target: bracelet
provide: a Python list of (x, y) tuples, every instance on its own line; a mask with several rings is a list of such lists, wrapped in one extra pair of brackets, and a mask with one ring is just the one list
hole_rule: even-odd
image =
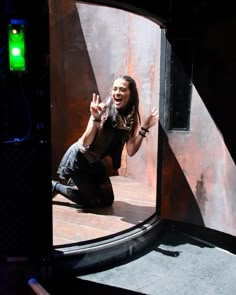
[(141, 131), (142, 130), (146, 132), (150, 132), (149, 131), (147, 128), (141, 127)]
[(146, 136), (143, 132), (142, 133), (140, 129), (139, 134), (140, 135), (143, 137), (147, 137)]
[(91, 117), (93, 122), (101, 122), (101, 119), (95, 118), (92, 116)]

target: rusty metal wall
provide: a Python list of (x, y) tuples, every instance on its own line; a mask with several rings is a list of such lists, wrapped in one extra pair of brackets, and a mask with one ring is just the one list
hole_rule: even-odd
[[(52, 97), (52, 126), (53, 174), (64, 151), (84, 130), (89, 115), (88, 110), (92, 92), (97, 92), (105, 96), (112, 81), (117, 75), (127, 73), (131, 75), (137, 80), (141, 99), (141, 113), (144, 117), (153, 105), (159, 105), (159, 83), (160, 65), (159, 61), (160, 49), (160, 31), (157, 25), (139, 16), (114, 9), (97, 6), (78, 4), (74, 1), (59, 1), (51, 0), (51, 75)], [(194, 89), (192, 98), (190, 130), (188, 133), (169, 132), (164, 129), (165, 137), (163, 147), (162, 194), (159, 206), (161, 216), (165, 218), (197, 224), (235, 235), (235, 164), (231, 157), (218, 129), (215, 125), (202, 100), (203, 98), (214, 114), (220, 113), (221, 105), (225, 113), (229, 113), (229, 108), (225, 100), (222, 105), (221, 101), (224, 97), (223, 88), (227, 94), (227, 99), (234, 96), (233, 69), (231, 59), (228, 53), (233, 53), (234, 41), (231, 37), (234, 31), (234, 26), (230, 23), (207, 27), (200, 27), (197, 34), (189, 28), (195, 47), (194, 82), (201, 93)], [(151, 133), (137, 156), (129, 159), (124, 155), (120, 172), (125, 175), (130, 175), (155, 186), (156, 177), (157, 127)], [(223, 71), (218, 71), (213, 60), (218, 61), (221, 69), (226, 69), (227, 79), (223, 78)], [(225, 134), (230, 138), (230, 124), (223, 123)], [(177, 33), (172, 33), (173, 40), (183, 32), (177, 27)], [(232, 117), (227, 116), (224, 120), (228, 122), (232, 122)], [(225, 47), (225, 37), (227, 42)]]
[[(89, 106), (93, 92), (99, 93), (102, 98), (106, 97), (114, 79), (119, 75), (129, 74), (136, 80), (140, 97), (140, 109), (142, 120), (150, 113), (153, 106), (159, 106), (159, 80), (160, 58), (160, 29), (158, 25), (142, 17), (117, 9), (76, 3), (76, 1), (51, 1), (50, 6), (51, 24), (50, 28), (51, 36), (51, 64), (52, 138), (52, 168), (54, 176), (58, 164), (67, 147), (80, 137), (86, 126), (89, 115)], [(119, 173), (136, 179), (155, 188), (156, 178), (158, 124), (150, 132), (148, 138), (144, 141), (138, 154), (130, 159), (123, 152), (122, 165)]]
[[(227, 123), (233, 120), (231, 104), (235, 96), (233, 52), (236, 47), (235, 38), (231, 38), (235, 31), (235, 22), (222, 21), (221, 24), (202, 27), (202, 33), (194, 34), (194, 31), (182, 32), (192, 43), (191, 55), (195, 57), (192, 62), (193, 74), (193, 86), (190, 114), (190, 131), (182, 131), (168, 130), (162, 121), (165, 131), (165, 135), (163, 151), (163, 156), (161, 214), (164, 218), (191, 223), (203, 226), (236, 236), (235, 224), (236, 194), (236, 185), (235, 180), (236, 168), (233, 156), (234, 152), (228, 148), (224, 135), (228, 136), (231, 131), (233, 137), (234, 129), (234, 124)], [(214, 113), (221, 121), (222, 132), (216, 124)], [(210, 106), (215, 112), (211, 114), (206, 106)], [(174, 44), (174, 38), (169, 40)], [(176, 32), (173, 36), (179, 36)]]

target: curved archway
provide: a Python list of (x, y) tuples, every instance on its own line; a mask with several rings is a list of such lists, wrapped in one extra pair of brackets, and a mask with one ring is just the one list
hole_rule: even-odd
[[(68, 6), (61, 0), (62, 10), (57, 12), (58, 6), (51, 10), (51, 54), (52, 132), (52, 139), (53, 173), (54, 175), (60, 158), (68, 146), (78, 139), (87, 123), (91, 93), (95, 91), (105, 98), (113, 78), (124, 73), (128, 73), (136, 79), (139, 91), (141, 117), (145, 117), (154, 105), (158, 107), (159, 101), (160, 42), (161, 38), (159, 25), (145, 18), (123, 10), (71, 1), (71, 6)], [(119, 171), (112, 171), (108, 160), (107, 165), (110, 173), (115, 195), (115, 202), (112, 208), (101, 210), (81, 210), (61, 196), (57, 196), (53, 201), (54, 245), (60, 245), (79, 242), (83, 242), (116, 234), (127, 230), (144, 221), (155, 213), (156, 209), (157, 152), (158, 139), (158, 125), (156, 127), (142, 146), (137, 156), (131, 159), (123, 151), (122, 165)], [(78, 88), (78, 79), (83, 86)]]

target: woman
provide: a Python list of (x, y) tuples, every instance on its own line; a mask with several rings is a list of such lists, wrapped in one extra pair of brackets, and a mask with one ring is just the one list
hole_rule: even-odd
[(102, 160), (107, 156), (111, 157), (114, 169), (119, 169), (121, 164), (121, 156), (124, 145), (126, 145), (127, 153), (131, 158), (138, 151), (144, 138), (151, 127), (157, 123), (159, 117), (157, 109), (153, 108), (152, 112), (146, 119), (142, 125), (139, 112), (139, 98), (135, 80), (129, 76), (120, 76), (114, 81), (110, 97), (103, 103), (98, 95), (94, 94), (90, 106), (90, 111), (91, 115), (85, 131), (79, 140), (70, 147), (65, 154), (62, 159), (58, 169), (59, 178), (66, 181), (67, 185), (52, 180), (52, 187), (53, 195), (59, 193), (76, 203), (84, 207), (88, 207), (111, 206), (115, 200), (111, 183)]

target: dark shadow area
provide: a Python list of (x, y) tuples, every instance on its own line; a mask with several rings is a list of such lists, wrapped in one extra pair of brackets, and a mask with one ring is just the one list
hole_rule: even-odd
[(169, 144), (167, 135), (160, 125), (160, 133), (162, 145), (163, 156), (162, 161), (162, 182), (161, 217), (166, 219), (177, 220), (203, 226), (204, 225), (204, 221), (198, 204), (186, 178), (182, 169), (179, 164), (171, 147)]
[(201, 226), (195, 225), (194, 224), (162, 219), (162, 233), (156, 241), (157, 243), (152, 250), (154, 250), (168, 256), (178, 257), (182, 252), (171, 251), (159, 247), (161, 244), (166, 245), (172, 247), (185, 244), (190, 244), (202, 248), (206, 247), (209, 248), (213, 248), (218, 247), (227, 251), (231, 253), (236, 254), (236, 237), (222, 232)]
[[(0, 154), (1, 178), (0, 199), (1, 203), (0, 212), (0, 234), (1, 238), (0, 247), (1, 257), (9, 256), (26, 255), (41, 257), (51, 251), (51, 203), (49, 198), (50, 182), (51, 177), (48, 165), (50, 161), (50, 103), (48, 98), (50, 90), (49, 79), (49, 65), (48, 61), (49, 47), (48, 13), (46, 0), (35, 3), (26, 0), (20, 1), (1, 1), (0, 18), (0, 123), (0, 135), (1, 141)], [(8, 33), (9, 23), (16, 19), (26, 23), (24, 47), (27, 53), (25, 59), (26, 71), (19, 72), (10, 70), (8, 44), (10, 44)]]
[(83, 207), (77, 204), (65, 201), (66, 202), (62, 201), (54, 201), (53, 199), (52, 203), (53, 205), (66, 206), (72, 208), (79, 209), (83, 209)]
[(174, 257), (178, 257), (181, 253), (181, 251), (173, 251), (162, 249), (159, 247), (159, 248), (155, 250), (155, 251), (167, 256)]
[[(190, 239), (188, 240), (192, 241), (201, 247), (201, 245), (209, 247), (218, 247), (225, 250), (230, 252), (231, 253), (236, 254), (236, 237), (226, 233), (202, 226), (198, 226), (193, 224), (182, 222), (178, 222), (167, 220), (169, 221), (165, 221), (167, 226), (168, 227), (170, 232), (175, 233), (175, 231), (178, 235), (179, 231), (183, 236), (184, 234), (185, 239)], [(178, 238), (172, 240), (172, 245), (174, 241), (178, 242)]]
[(121, 220), (135, 225), (149, 217), (155, 212), (155, 207), (134, 205), (126, 202), (120, 201), (114, 201), (114, 203), (111, 207), (95, 208), (83, 208), (82, 206), (68, 202), (58, 201), (52, 201), (53, 205), (66, 206), (72, 208), (78, 209), (77, 213), (90, 213), (98, 215), (110, 215), (115, 216), (122, 217)]
[[(234, 58), (236, 47), (235, 27), (236, 23), (235, 19), (229, 18), (224, 18), (219, 9), (214, 3), (215, 12), (215, 16), (220, 15), (220, 21), (215, 20), (214, 22), (197, 27), (192, 24), (186, 30), (183, 37), (175, 38), (178, 34), (178, 29), (173, 25), (168, 28), (167, 37), (176, 53), (184, 66), (187, 66), (186, 57), (183, 50), (178, 50), (177, 43), (181, 40), (187, 39), (191, 45), (192, 64), (194, 69), (192, 78), (193, 83), (205, 105), (214, 120), (216, 125), (219, 129), (224, 139), (226, 145), (234, 161), (236, 160), (236, 145), (234, 117), (234, 108), (229, 106), (234, 105), (236, 87), (235, 80), (235, 75), (236, 59)], [(226, 9), (222, 4), (221, 8)]]
[[(141, 1), (139, 2), (135, 2), (132, 0), (121, 0), (117, 1), (107, 0), (106, 1), (102, 0), (87, 0), (86, 2), (102, 4), (125, 9), (131, 11), (138, 12), (144, 16), (153, 20), (153, 18), (162, 22), (163, 26), (168, 25), (172, 21), (178, 25), (182, 25), (188, 23), (190, 26), (196, 24), (208, 24), (216, 21), (223, 20), (227, 18), (234, 18), (234, 2), (230, 0), (230, 1), (227, 0), (224, 5), (220, 2), (209, 0), (205, 0), (204, 2), (198, 1), (190, 1), (186, 0), (170, 2), (168, 1), (159, 1), (153, 5), (152, 2), (146, 2)], [(184, 30), (189, 29), (185, 27)]]
[[(235, 283), (235, 256), (209, 244), (204, 240), (197, 240), (176, 227), (171, 228), (174, 224), (170, 222), (152, 249), (144, 255), (127, 263), (105, 271), (78, 277), (87, 281), (99, 282), (118, 287), (126, 288), (133, 291), (140, 291), (146, 294), (161, 294), (204, 294), (205, 291), (208, 294), (234, 294), (236, 286)], [(205, 229), (206, 234), (210, 231)]]
[(83, 280), (73, 277), (69, 277), (62, 280), (52, 280), (46, 283), (45, 285), (47, 290), (50, 294), (57, 295), (62, 295), (69, 294), (67, 295), (86, 294), (102, 294), (123, 295), (127, 295), (144, 294), (137, 292), (124, 289), (99, 283)]
[[(164, 233), (161, 237), (159, 241), (159, 243), (164, 245), (167, 246), (174, 247), (180, 245), (188, 244), (196, 246), (202, 248), (206, 247), (210, 248), (214, 248), (214, 246), (209, 244), (202, 240), (198, 240), (193, 238), (190, 236), (179, 230), (173, 229), (170, 228), (169, 231)], [(154, 250), (168, 256), (177, 257), (181, 255), (181, 251), (172, 251), (168, 249), (164, 249), (159, 246)]]
[(155, 207), (144, 206), (140, 206), (121, 201), (115, 201), (112, 207), (106, 208), (86, 209), (83, 210), (84, 213), (92, 213), (102, 215), (111, 215), (115, 216), (122, 217), (122, 220), (127, 222), (130, 223), (136, 224), (150, 216), (155, 212)]
[[(56, 172), (59, 164), (63, 155), (71, 144), (77, 141), (79, 137), (86, 128), (89, 115), (90, 96), (89, 98), (87, 89), (91, 89), (91, 93), (99, 93), (91, 62), (84, 37), (79, 15), (75, 7), (68, 12), (63, 1), (51, 1), (52, 10), (58, 12), (58, 17), (56, 14), (50, 29), (50, 34), (57, 37), (52, 40), (50, 50), (53, 57), (51, 60), (51, 98), (52, 142), (52, 178), (57, 179), (58, 176)], [(72, 46), (71, 40), (80, 45), (78, 47)], [(78, 79), (80, 84), (84, 87), (78, 87)], [(58, 78), (58, 67), (61, 76)], [(67, 86), (67, 81), (70, 81), (70, 87)], [(67, 66), (65, 70), (65, 62)], [(60, 81), (59, 83), (54, 81)]]

